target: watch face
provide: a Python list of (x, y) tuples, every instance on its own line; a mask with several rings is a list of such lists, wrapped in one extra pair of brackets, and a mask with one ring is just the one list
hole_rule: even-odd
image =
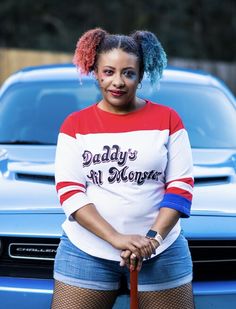
[(152, 238), (154, 238), (157, 234), (157, 232), (153, 230), (149, 230), (146, 236)]

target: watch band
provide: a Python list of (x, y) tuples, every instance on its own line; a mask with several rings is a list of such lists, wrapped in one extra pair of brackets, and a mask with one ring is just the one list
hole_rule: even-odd
[(147, 238), (151, 239), (155, 239), (159, 244), (160, 246), (163, 242), (163, 239), (161, 235), (156, 231), (150, 229), (147, 233), (146, 236)]

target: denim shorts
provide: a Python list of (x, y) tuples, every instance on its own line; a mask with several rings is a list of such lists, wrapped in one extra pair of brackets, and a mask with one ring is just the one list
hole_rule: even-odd
[[(67, 236), (63, 233), (56, 255), (54, 266), (54, 279), (70, 285), (91, 289), (100, 290), (118, 290), (120, 285), (121, 277), (126, 277), (128, 287), (130, 286), (129, 281), (129, 269), (126, 267), (120, 267), (119, 262), (104, 259), (92, 256), (82, 251), (70, 242)], [(157, 256), (143, 262), (142, 268), (138, 276), (138, 291), (156, 291), (173, 288), (183, 285), (192, 281), (192, 261), (187, 241), (181, 232), (178, 237), (171, 246)]]

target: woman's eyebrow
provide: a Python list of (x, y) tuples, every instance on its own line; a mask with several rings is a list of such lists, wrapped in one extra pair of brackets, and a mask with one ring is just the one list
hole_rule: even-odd
[(109, 65), (104, 65), (104, 69), (105, 68), (115, 69), (116, 68)]
[[(133, 67), (126, 67), (122, 68), (122, 70), (135, 70), (135, 68)], [(104, 65), (104, 68), (107, 68), (115, 70), (116, 68), (112, 66), (108, 65)]]
[(123, 70), (132, 69), (130, 70), (135, 70), (135, 68), (133, 67), (127, 67), (123, 68)]

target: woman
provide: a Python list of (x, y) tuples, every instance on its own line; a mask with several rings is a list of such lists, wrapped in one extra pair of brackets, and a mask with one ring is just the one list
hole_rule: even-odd
[(193, 308), (192, 282), (192, 264), (187, 242), (181, 232), (180, 217), (189, 217), (193, 184), (191, 151), (187, 135), (181, 120), (175, 111), (170, 108), (136, 97), (136, 90), (140, 87), (144, 72), (149, 77), (152, 84), (157, 84), (166, 65), (166, 55), (156, 36), (149, 31), (138, 31), (129, 36), (119, 35), (111, 35), (102, 29), (98, 28), (87, 31), (78, 42), (73, 62), (83, 74), (94, 73), (102, 93), (102, 100), (88, 108), (70, 115), (62, 125), (58, 140), (55, 168), (56, 186), (61, 203), (67, 218), (63, 225), (64, 231), (56, 257), (54, 270), (55, 286), (52, 309), (64, 308), (111, 308), (116, 299), (121, 275), (125, 275), (128, 280), (129, 270), (137, 269), (139, 273), (139, 308)]

